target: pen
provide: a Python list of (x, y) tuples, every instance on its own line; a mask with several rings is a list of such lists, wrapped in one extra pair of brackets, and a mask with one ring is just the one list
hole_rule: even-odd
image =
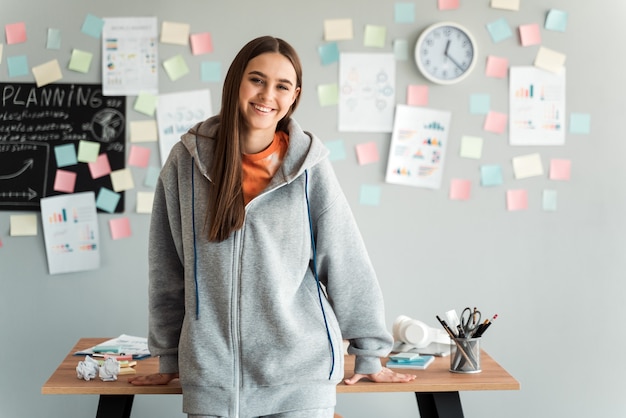
[(471, 360), (467, 353), (460, 343), (455, 335), (449, 327), (444, 320), (443, 320), (436, 314), (436, 318), (444, 328), (463, 356), (472, 366), (475, 371), (477, 368), (477, 363)]
[(476, 332), (473, 337), (476, 338), (481, 337), (483, 334), (498, 316), (498, 314), (495, 314), (490, 321), (488, 318), (482, 325)]

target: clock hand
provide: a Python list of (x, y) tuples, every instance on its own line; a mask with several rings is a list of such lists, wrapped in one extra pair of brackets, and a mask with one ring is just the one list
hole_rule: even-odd
[(448, 54), (448, 49), (450, 45), (450, 40), (448, 40), (444, 53), (445, 56), (453, 62), (453, 64), (457, 66), (460, 70), (464, 70), (464, 68), (453, 58)]

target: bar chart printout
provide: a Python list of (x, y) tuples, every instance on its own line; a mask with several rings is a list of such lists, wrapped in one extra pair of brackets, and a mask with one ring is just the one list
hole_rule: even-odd
[(98, 268), (100, 264), (99, 239), (97, 216), (94, 193), (89, 192), (55, 196), (41, 199), (41, 214), (49, 269), (49, 273), (53, 274), (92, 270)]

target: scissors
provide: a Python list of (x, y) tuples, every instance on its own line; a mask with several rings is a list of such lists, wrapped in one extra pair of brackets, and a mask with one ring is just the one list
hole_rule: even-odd
[(471, 307), (466, 307), (462, 312), (460, 319), (461, 325), (465, 334), (469, 337), (476, 329), (479, 326), (481, 318), (481, 313), (475, 306), (472, 311)]

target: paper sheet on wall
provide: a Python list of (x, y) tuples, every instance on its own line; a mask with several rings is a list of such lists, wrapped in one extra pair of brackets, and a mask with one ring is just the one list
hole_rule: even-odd
[(187, 92), (164, 94), (159, 96), (157, 108), (157, 121), (159, 136), (159, 143), (161, 162), (163, 166), (167, 158), (173, 145), (180, 140), (181, 136), (197, 123), (203, 121), (212, 115), (212, 110), (210, 92), (208, 89)]
[(95, 196), (93, 192), (79, 193), (55, 196), (41, 199), (41, 213), (48, 264), (50, 274), (54, 274), (90, 270), (98, 268), (100, 264), (100, 250), (98, 224), (95, 201)]
[(158, 48), (157, 21), (156, 17), (136, 18), (123, 17), (125, 18), (106, 18), (102, 31), (102, 78), (103, 92), (104, 96), (115, 95), (138, 95), (141, 91), (158, 94)]
[(566, 83), (565, 68), (558, 74), (533, 67), (510, 67), (510, 144), (523, 146), (532, 145), (564, 145), (565, 141), (566, 116), (565, 111), (565, 87)]
[(386, 182), (391, 183), (436, 189), (440, 188), (450, 125), (451, 112), (397, 104), (386, 173)]
[(340, 57), (339, 74), (339, 131), (352, 132), (391, 132), (393, 125), (395, 97), (395, 74), (396, 70), (394, 53), (342, 53)]

